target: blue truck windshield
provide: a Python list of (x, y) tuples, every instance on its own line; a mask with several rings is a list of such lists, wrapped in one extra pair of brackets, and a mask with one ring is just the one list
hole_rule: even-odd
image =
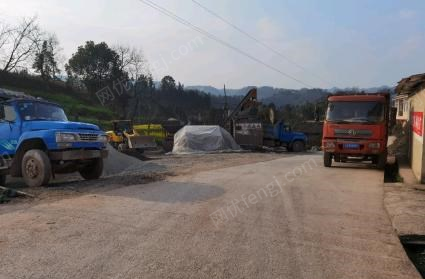
[(377, 123), (381, 122), (385, 120), (384, 115), (384, 104), (379, 102), (352, 102), (336, 101), (334, 102), (330, 102), (328, 105), (326, 120), (328, 121), (340, 123)]
[(40, 121), (38, 120), (45, 121), (68, 121), (65, 113), (62, 108), (52, 104), (43, 103), (39, 102), (19, 102), (18, 107), (19, 113), (23, 120), (28, 121)]

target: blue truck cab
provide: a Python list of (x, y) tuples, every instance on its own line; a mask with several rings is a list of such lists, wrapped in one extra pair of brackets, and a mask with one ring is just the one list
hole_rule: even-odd
[(308, 142), (308, 138), (304, 133), (292, 131), (291, 127), (287, 125), (282, 121), (278, 121), (277, 123), (273, 124), (263, 124), (263, 129), (264, 141), (269, 143), (269, 145), (276, 146), (282, 146), (286, 147), (288, 151), (300, 152), (305, 151)]
[(108, 139), (105, 133), (96, 125), (68, 121), (65, 112), (59, 105), (46, 101), (34, 98), (5, 96), (0, 89), (0, 185), (5, 185), (6, 175), (17, 177), (22, 177), (27, 185), (31, 187), (46, 185), (55, 174), (64, 173), (79, 172), (83, 178), (88, 180), (97, 179), (103, 174), (103, 160), (107, 155), (106, 145)]

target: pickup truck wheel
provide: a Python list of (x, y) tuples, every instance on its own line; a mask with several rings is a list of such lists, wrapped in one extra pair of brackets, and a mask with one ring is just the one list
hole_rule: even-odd
[(79, 170), (80, 175), (85, 179), (88, 180), (95, 180), (100, 178), (103, 172), (103, 160), (102, 158), (98, 158), (96, 159), (95, 159), (88, 165), (82, 169)]
[(23, 178), (26, 184), (30, 187), (37, 187), (47, 185), (52, 175), (52, 170), (50, 161), (47, 155), (44, 151), (36, 149), (27, 151), (24, 155), (21, 166)]
[(324, 166), (327, 167), (331, 167), (332, 165), (332, 155), (330, 153), (326, 152), (324, 154)]
[(300, 141), (295, 141), (292, 145), (292, 150), (295, 152), (301, 152), (305, 151), (305, 146), (304, 142)]
[(0, 175), (0, 184), (1, 186), (5, 186), (6, 182), (6, 175)]

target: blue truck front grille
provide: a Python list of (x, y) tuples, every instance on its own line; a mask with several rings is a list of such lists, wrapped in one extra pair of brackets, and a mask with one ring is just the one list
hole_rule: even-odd
[(80, 140), (86, 142), (94, 142), (98, 140), (98, 134), (90, 133), (79, 133)]

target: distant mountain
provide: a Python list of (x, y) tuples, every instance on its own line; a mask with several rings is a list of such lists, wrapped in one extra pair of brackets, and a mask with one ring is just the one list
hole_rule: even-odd
[(329, 92), (325, 90), (321, 89), (301, 89), (297, 90), (283, 89), (276, 89), (272, 91), (265, 90), (263, 94), (259, 93), (259, 98), (263, 103), (268, 104), (273, 103), (277, 106), (294, 105), (299, 105), (304, 104), (308, 102), (314, 103), (320, 100), (324, 100), (329, 94)]
[[(267, 86), (257, 87), (258, 91), (258, 96), (259, 100), (266, 104), (274, 103), (277, 106), (284, 106), (288, 104), (292, 105), (303, 104), (307, 102), (315, 102), (325, 98), (330, 94), (340, 91), (356, 91), (375, 92), (387, 90), (392, 91), (395, 89), (387, 86), (361, 89), (357, 88), (348, 88), (340, 89), (342, 88), (322, 89), (290, 89), (276, 88)], [(210, 94), (214, 96), (224, 96), (223, 89), (218, 89), (211, 86), (185, 86), (186, 89), (190, 89), (202, 91)], [(228, 96), (243, 96), (247, 94), (249, 90), (255, 86), (248, 86), (240, 89), (226, 89), (226, 91)]]
[[(277, 106), (283, 106), (289, 104), (293, 105), (306, 103), (307, 101), (314, 102), (328, 95), (329, 93), (328, 91), (320, 89), (300, 89), (298, 90), (275, 88), (267, 86), (257, 87), (258, 96), (259, 100), (265, 104), (273, 103)], [(224, 96), (223, 89), (218, 89), (214, 87), (210, 86), (186, 86), (185, 89), (190, 89), (199, 90), (210, 94), (214, 96)], [(226, 89), (227, 95), (233, 97), (246, 95), (250, 89), (251, 89), (255, 86), (249, 86), (239, 89)]]
[[(204, 86), (200, 85), (202, 86), (185, 86), (186, 90), (187, 89), (199, 90), (216, 96), (224, 96), (223, 88), (219, 89), (211, 86)], [(254, 88), (254, 86), (249, 86), (239, 89), (227, 89), (226, 87), (226, 92), (228, 96), (243, 96), (247, 94), (250, 89)]]
[(395, 88), (394, 87), (384, 86), (379, 86), (381, 87), (362, 88), (353, 87), (351, 88), (338, 88), (334, 87), (330, 89), (326, 90), (329, 91), (331, 93), (335, 93), (341, 91), (363, 91), (367, 93), (373, 93), (377, 92), (388, 91), (393, 92)]

